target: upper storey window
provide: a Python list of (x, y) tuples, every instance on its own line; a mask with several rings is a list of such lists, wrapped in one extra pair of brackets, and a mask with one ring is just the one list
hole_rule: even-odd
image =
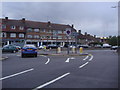
[(6, 29), (6, 25), (2, 25), (2, 29)]
[(16, 29), (16, 26), (11, 26), (11, 29)]
[(32, 32), (32, 28), (28, 28), (27, 31), (28, 32)]
[(25, 27), (21, 26), (20, 25), (19, 30), (24, 30), (24, 28)]

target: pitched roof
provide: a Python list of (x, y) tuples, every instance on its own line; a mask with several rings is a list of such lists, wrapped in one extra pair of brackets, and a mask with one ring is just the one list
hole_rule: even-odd
[(58, 30), (61, 29), (72, 28), (72, 30), (76, 30), (69, 25), (61, 24), (50, 23), (50, 27), (48, 26), (48, 22), (42, 22), (34, 21), (24, 20), (26, 21), (22, 20), (15, 20), (11, 19), (5, 20), (7, 19), (2, 19), (2, 23), (5, 23), (7, 25), (12, 25), (19, 26), (23, 26), (33, 28), (49, 28)]

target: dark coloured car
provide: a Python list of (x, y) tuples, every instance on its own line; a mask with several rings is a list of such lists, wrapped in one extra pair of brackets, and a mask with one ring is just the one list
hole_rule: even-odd
[(30, 56), (38, 57), (37, 56), (37, 49), (34, 45), (28, 44), (24, 45), (24, 46), (21, 50), (21, 57)]
[(19, 49), (14, 45), (7, 45), (2, 48), (2, 52), (9, 52), (14, 53), (19, 51)]

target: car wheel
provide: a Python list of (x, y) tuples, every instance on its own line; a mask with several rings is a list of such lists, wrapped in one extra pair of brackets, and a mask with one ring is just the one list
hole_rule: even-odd
[(35, 54), (35, 57), (37, 57), (37, 54)]
[(15, 50), (11, 52), (13, 53), (17, 52), (15, 51)]

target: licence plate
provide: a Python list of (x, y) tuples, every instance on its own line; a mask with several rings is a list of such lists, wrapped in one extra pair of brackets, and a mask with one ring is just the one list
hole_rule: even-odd
[(26, 49), (29, 50), (33, 50), (31, 49)]

